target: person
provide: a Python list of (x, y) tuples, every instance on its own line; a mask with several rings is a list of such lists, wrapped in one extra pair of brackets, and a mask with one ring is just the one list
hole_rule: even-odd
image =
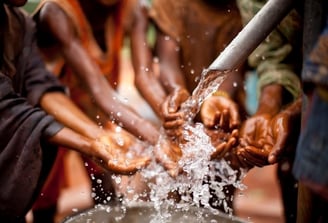
[[(135, 0), (108, 1), (72, 0), (42, 0), (33, 14), (33, 18), (37, 25), (38, 45), (49, 70), (53, 72), (69, 90), (72, 99), (87, 115), (101, 126), (110, 126), (115, 131), (117, 125), (151, 145), (156, 145), (160, 136), (158, 127), (140, 116), (130, 107), (121, 101), (119, 96), (115, 90), (118, 85), (118, 75), (120, 71), (120, 51), (125, 37), (131, 37), (131, 45), (136, 46), (146, 39), (144, 30), (140, 30), (140, 25), (144, 18), (144, 9), (142, 4)], [(100, 185), (97, 180), (92, 180), (92, 186), (96, 196), (93, 197), (95, 204), (109, 203), (109, 199), (114, 198), (115, 194), (110, 173), (105, 173), (90, 162), (85, 160), (88, 164), (86, 168), (88, 172), (93, 178), (102, 180)], [(57, 195), (51, 203), (56, 204)], [(141, 64), (142, 58), (134, 61)], [(165, 161), (163, 166), (170, 166)], [(168, 142), (167, 147), (174, 146)]]
[[(241, 166), (256, 166), (261, 167), (278, 162), (277, 172), (283, 200), (285, 222), (295, 222), (297, 207), (297, 182), (291, 172), (293, 163), (300, 126), (299, 127), (300, 119), (299, 110), (301, 101), (300, 97), (302, 92), (300, 78), (302, 63), (302, 39), (296, 37), (302, 35), (302, 27), (301, 6), (297, 5), (288, 15), (252, 53), (248, 58), (248, 63), (251, 68), (256, 70), (258, 77), (258, 106), (255, 113), (249, 118), (243, 122), (240, 129), (239, 144), (237, 151), (239, 161)], [(245, 26), (265, 4), (268, 1), (258, 0), (250, 1), (239, 0), (237, 1), (242, 17)], [(292, 127), (290, 124), (291, 121), (295, 121)], [(287, 134), (289, 138), (287, 142)]]
[[(241, 19), (235, 1), (203, 1), (197, 0), (165, 1), (153, 0), (149, 15), (156, 29), (155, 54), (158, 59), (159, 69), (159, 75), (158, 80), (162, 86), (160, 91), (156, 85), (144, 85), (136, 83), (140, 92), (154, 92), (148, 94), (147, 100), (162, 121), (166, 134), (178, 142), (182, 133), (181, 129), (189, 112), (181, 110), (183, 103), (190, 98), (202, 77), (202, 73), (242, 28)], [(207, 101), (211, 105), (193, 118), (192, 122), (205, 124), (207, 134), (214, 138), (219, 138), (223, 135), (218, 133), (219, 127), (225, 130), (224, 134), (228, 136), (226, 142), (215, 144), (213, 140), (216, 149), (211, 158), (219, 158), (226, 150), (235, 145), (239, 125), (244, 116), (244, 103), (243, 78), (244, 68), (242, 64), (239, 69), (231, 72), (223, 83)], [(227, 195), (226, 200), (231, 204), (232, 199)], [(216, 111), (215, 117), (206, 114)], [(222, 108), (222, 113), (218, 112), (218, 107)], [(234, 190), (230, 188), (226, 190)]]
[(103, 167), (113, 172), (123, 174), (133, 174), (149, 162), (149, 158), (143, 155), (138, 154), (138, 150), (143, 148), (136, 139), (128, 138), (130, 142), (124, 139), (128, 146), (123, 146), (117, 143), (112, 133), (100, 128), (79, 110), (65, 94), (65, 89), (59, 82), (57, 78), (46, 70), (36, 47), (34, 24), (30, 18), (17, 8), (25, 4), (26, 0), (1, 0), (0, 9), (1, 23), (0, 30), (0, 48), (2, 53), (0, 58), (0, 115), (1, 121), (0, 125), (1, 139), (0, 146), (1, 150), (0, 163), (1, 176), (0, 211), (0, 219), (5, 222), (24, 222), (26, 213), (31, 207), (47, 177), (56, 157), (58, 146), (63, 146), (67, 148), (76, 150), (90, 157)]
[(296, 150), (296, 155), (292, 171), (299, 183), (298, 192), (299, 197), (298, 202), (297, 222), (328, 222), (327, 210), (328, 204), (328, 193), (326, 168), (328, 164), (327, 159), (327, 135), (326, 131), (327, 125), (327, 111), (328, 107), (327, 92), (327, 57), (328, 53), (327, 42), (328, 20), (328, 6), (326, 2), (316, 0), (312, 1), (304, 0), (304, 32), (303, 39), (304, 58), (302, 74), (303, 92), (302, 126), (300, 135)]
[[(266, 151), (266, 155), (262, 157), (257, 152), (257, 161), (261, 160), (262, 164), (267, 162), (272, 163), (278, 160), (281, 156), (285, 156), (287, 148), (292, 144), (293, 152), (296, 153), (293, 165), (289, 170), (298, 182), (297, 214), (288, 218), (288, 222), (327, 222), (327, 178), (324, 172), (327, 166), (325, 151), (326, 147), (325, 143), (327, 139), (326, 129), (327, 95), (327, 89), (325, 77), (327, 72), (326, 64), (327, 46), (326, 48), (327, 30), (327, 4), (323, 1), (305, 1), (300, 2), (304, 5), (301, 15), (304, 21), (303, 31), (303, 45), (302, 84), (301, 95), (294, 100), (287, 108), (282, 110), (269, 121), (269, 139), (262, 141), (268, 143), (273, 148)], [(293, 199), (293, 210), (295, 206)], [(299, 124), (301, 124), (301, 128), (299, 130)], [(297, 139), (295, 147), (295, 138)]]

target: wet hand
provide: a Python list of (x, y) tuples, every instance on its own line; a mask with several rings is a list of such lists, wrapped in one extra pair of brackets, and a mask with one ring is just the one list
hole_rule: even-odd
[(294, 116), (287, 112), (281, 112), (271, 120), (270, 127), (267, 138), (267, 144), (272, 147), (271, 151), (268, 158), (268, 162), (271, 164), (278, 162), (283, 156), (290, 152), (289, 150), (293, 147), (293, 143), (295, 147), (295, 145), (298, 138), (299, 133), (300, 129), (300, 120), (296, 121)]
[(219, 127), (227, 131), (238, 128), (240, 124), (240, 118), (238, 109), (238, 105), (231, 99), (223, 96), (212, 96), (205, 100), (201, 108), (200, 113), (202, 121), (205, 126), (209, 128)]
[(155, 155), (156, 161), (162, 165), (172, 177), (175, 177), (182, 171), (178, 163), (183, 154), (182, 151), (178, 145), (173, 142), (166, 139), (161, 139), (155, 149)]
[(241, 146), (245, 147), (251, 145), (260, 148), (264, 146), (270, 123), (272, 116), (268, 114), (258, 114), (260, 115), (255, 115), (252, 117), (246, 120), (245, 121), (242, 125), (240, 129), (240, 142)]
[(94, 152), (96, 157), (96, 161), (103, 167), (108, 170), (118, 174), (132, 174), (144, 167), (148, 165), (150, 161), (150, 157), (141, 154), (145, 147), (141, 143), (136, 140), (134, 142), (130, 141), (131, 137), (127, 142), (125, 139), (126, 135), (118, 139), (119, 134), (106, 134), (101, 136), (97, 139), (92, 141), (91, 148)]
[(225, 132), (224, 130), (220, 129), (206, 129), (205, 127), (205, 131), (207, 135), (211, 138), (211, 142), (213, 146), (215, 149), (213, 153), (211, 155), (211, 159), (218, 159), (222, 158), (233, 149), (237, 142), (238, 136), (238, 131), (239, 130), (235, 129), (230, 133), (231, 132)]
[(167, 97), (162, 106), (162, 110), (163, 126), (166, 130), (167, 135), (172, 136), (178, 136), (182, 135), (181, 128), (185, 121), (185, 114), (179, 110), (182, 103), (188, 99), (189, 95), (188, 91), (186, 89), (180, 88), (178, 89), (174, 91)]
[(256, 166), (261, 167), (269, 164), (268, 161), (268, 156), (272, 149), (272, 146), (267, 143), (267, 138), (268, 132), (270, 128), (270, 123), (272, 116), (266, 113), (264, 114), (259, 114), (255, 115), (244, 122), (240, 130), (240, 134), (239, 145), (235, 153), (242, 167), (251, 167)]

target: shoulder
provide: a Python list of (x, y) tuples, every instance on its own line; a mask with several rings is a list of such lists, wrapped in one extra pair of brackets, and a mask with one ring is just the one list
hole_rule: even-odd
[(73, 23), (70, 18), (67, 14), (60, 6), (52, 2), (48, 2), (44, 4), (34, 16), (34, 20), (36, 21), (38, 28), (38, 32), (41, 32), (46, 38), (49, 34), (53, 38), (60, 42), (65, 42), (76, 34), (75, 33)]
[(40, 24), (53, 25), (59, 24), (61, 25), (69, 23), (69, 18), (66, 13), (60, 6), (55, 3), (51, 2), (47, 2), (41, 7), (35, 16), (34, 16), (36, 21)]

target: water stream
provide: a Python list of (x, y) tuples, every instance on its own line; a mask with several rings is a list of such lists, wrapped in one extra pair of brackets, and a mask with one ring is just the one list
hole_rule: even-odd
[[(153, 218), (152, 223), (168, 222), (172, 214), (171, 210), (188, 211), (190, 207), (200, 207), (210, 209), (213, 211), (218, 211), (212, 208), (210, 200), (214, 193), (217, 198), (216, 205), (223, 207), (224, 211), (231, 214), (233, 210), (228, 205), (225, 194), (225, 190), (226, 186), (232, 186), (242, 190), (244, 186), (241, 182), (240, 176), (237, 171), (232, 169), (227, 161), (223, 159), (219, 160), (210, 160), (210, 157), (214, 150), (210, 138), (204, 131), (204, 126), (200, 123), (194, 123), (194, 119), (205, 99), (215, 91), (225, 79), (229, 72), (221, 72), (210, 70), (203, 70), (199, 84), (188, 100), (183, 103), (181, 110), (185, 115), (185, 124), (183, 127), (183, 139), (184, 143), (180, 145), (183, 155), (178, 165), (183, 169), (183, 174), (178, 175), (176, 178), (172, 178), (165, 169), (154, 160), (149, 166), (141, 171), (142, 175), (147, 182), (150, 189), (149, 196), (151, 202), (153, 203), (157, 213)], [(126, 199), (122, 202), (128, 205), (131, 202), (138, 201), (138, 196), (135, 196), (133, 201)], [(198, 222), (202, 222), (202, 215), (200, 212)], [(165, 133), (162, 133), (160, 137), (165, 138)], [(160, 146), (160, 139), (157, 146)], [(177, 200), (177, 194), (179, 195)]]

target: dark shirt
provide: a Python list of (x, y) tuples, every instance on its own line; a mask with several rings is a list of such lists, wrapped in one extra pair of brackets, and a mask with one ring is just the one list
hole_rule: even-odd
[[(6, 15), (6, 23), (1, 20), (0, 32), (2, 36), (1, 41), (3, 52), (0, 65), (0, 177), (0, 216), (1, 222), (24, 222), (24, 217), (31, 207), (43, 184), (56, 156), (57, 151), (55, 146), (47, 144), (45, 139), (57, 133), (63, 126), (55, 121), (53, 117), (48, 115), (38, 106), (40, 99), (44, 93), (51, 91), (59, 91), (64, 92), (64, 88), (58, 81), (53, 74), (46, 71), (43, 62), (38, 53), (34, 36), (34, 24), (22, 12), (15, 8), (11, 8), (7, 6), (1, 6), (1, 16)], [(7, 67), (13, 67), (9, 73)], [(12, 64), (5, 67), (6, 63)]]

